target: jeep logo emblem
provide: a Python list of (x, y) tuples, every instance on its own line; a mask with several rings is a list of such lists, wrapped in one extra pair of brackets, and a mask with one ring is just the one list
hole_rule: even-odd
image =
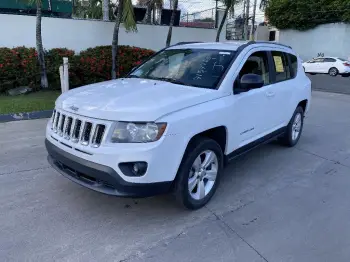
[(75, 111), (75, 112), (79, 110), (79, 108), (74, 106), (70, 106), (69, 108), (74, 111)]

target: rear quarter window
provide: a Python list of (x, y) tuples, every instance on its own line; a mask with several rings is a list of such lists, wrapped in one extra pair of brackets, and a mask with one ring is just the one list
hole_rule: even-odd
[(298, 59), (295, 55), (289, 54), (291, 69), (291, 77), (293, 78), (297, 76), (298, 68)]

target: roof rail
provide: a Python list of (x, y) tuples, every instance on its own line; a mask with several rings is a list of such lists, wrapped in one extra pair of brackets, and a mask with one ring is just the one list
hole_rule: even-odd
[(194, 41), (190, 42), (179, 42), (173, 45), (174, 46), (180, 45), (191, 44), (200, 43), (204, 43), (202, 42), (197, 41)]
[(275, 42), (265, 41), (250, 41), (246, 44), (248, 45), (253, 44), (267, 44), (278, 45), (292, 49), (292, 47), (287, 45)]

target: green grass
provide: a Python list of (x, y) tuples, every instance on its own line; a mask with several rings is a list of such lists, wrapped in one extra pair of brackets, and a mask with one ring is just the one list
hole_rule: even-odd
[(52, 110), (54, 107), (54, 103), (56, 99), (61, 93), (58, 91), (40, 91), (38, 92), (16, 96), (12, 96), (0, 95), (0, 114), (18, 113), (38, 111), (45, 110)]

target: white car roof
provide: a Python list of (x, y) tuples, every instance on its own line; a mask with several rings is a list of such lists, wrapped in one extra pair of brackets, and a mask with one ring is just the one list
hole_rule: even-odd
[(227, 41), (223, 42), (208, 42), (188, 43), (184, 43), (182, 44), (180, 43), (176, 45), (169, 47), (169, 49), (180, 49), (184, 48), (195, 49), (208, 49), (225, 50), (236, 51), (240, 46), (248, 44), (262, 45), (267, 44), (277, 47), (283, 47), (291, 49), (290, 47), (283, 45), (279, 43), (271, 42), (266, 42), (260, 41), (262, 42), (256, 41), (257, 42), (251, 41)]
[(318, 59), (323, 58), (321, 59), (329, 58), (336, 59), (340, 59), (337, 57), (326, 56), (322, 57), (315, 57), (310, 60), (314, 59)]
[(198, 49), (207, 49), (226, 50), (230, 50), (235, 51), (241, 46), (248, 43), (247, 41), (230, 41), (226, 42), (210, 42), (182, 44), (179, 44), (171, 47), (168, 49), (179, 49), (183, 48)]

